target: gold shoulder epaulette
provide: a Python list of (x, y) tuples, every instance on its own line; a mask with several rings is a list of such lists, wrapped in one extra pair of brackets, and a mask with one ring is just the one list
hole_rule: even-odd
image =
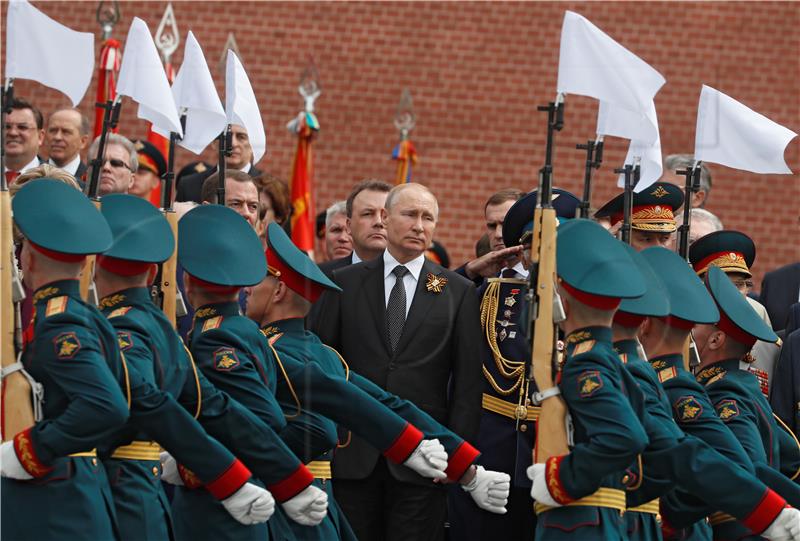
[(592, 350), (596, 342), (595, 340), (588, 340), (581, 342), (576, 345), (571, 356), (575, 356), (583, 354)]
[(205, 321), (202, 327), (201, 333), (206, 331), (218, 328), (221, 324), (224, 316), (216, 316)]
[(108, 318), (113, 318), (123, 316), (129, 312), (133, 307), (129, 306), (125, 306), (127, 307), (121, 307), (116, 309), (109, 313)]
[(48, 300), (46, 307), (45, 317), (49, 317), (58, 314), (63, 313), (66, 309), (68, 301), (68, 296), (60, 296), (58, 297), (54, 297)]
[(675, 367), (670, 367), (662, 369), (658, 373), (658, 377), (660, 382), (665, 382), (677, 376), (677, 372)]

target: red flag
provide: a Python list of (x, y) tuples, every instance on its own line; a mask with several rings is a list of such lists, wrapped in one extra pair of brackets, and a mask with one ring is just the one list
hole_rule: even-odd
[(302, 113), (298, 119), (297, 128), (298, 144), (293, 164), (291, 182), (291, 195), (293, 210), (291, 221), (291, 239), (298, 248), (310, 254), (314, 250), (315, 227), (315, 214), (313, 196), (313, 164), (312, 141), (319, 127), (315, 117), (312, 113)]
[[(166, 138), (156, 133), (152, 129), (152, 125), (148, 123), (148, 131), (147, 140), (159, 149), (166, 160), (168, 160), (169, 152), (169, 139)], [(160, 182), (151, 193), (149, 199), (151, 203), (157, 207), (161, 207), (161, 184)], [(165, 69), (168, 81), (171, 85), (174, 81), (175, 73), (172, 64), (168, 62), (165, 65)]]
[[(95, 102), (104, 104), (108, 101), (114, 100), (116, 96), (116, 80), (120, 67), (121, 59), (120, 42), (114, 39), (107, 39), (103, 44), (101, 49), (98, 73), (97, 98)], [(105, 110), (97, 106), (96, 111), (94, 130), (94, 137), (99, 136), (102, 130), (102, 124)], [(112, 130), (116, 133), (118, 128)]]

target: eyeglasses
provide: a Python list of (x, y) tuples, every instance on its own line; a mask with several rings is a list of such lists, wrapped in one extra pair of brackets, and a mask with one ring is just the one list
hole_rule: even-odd
[(112, 167), (117, 169), (124, 168), (132, 171), (131, 167), (127, 163), (122, 160), (116, 159), (107, 159), (103, 161), (103, 165), (108, 162)]
[(740, 290), (745, 289), (749, 290), (753, 288), (754, 284), (752, 280), (746, 279), (732, 279), (732, 283)]

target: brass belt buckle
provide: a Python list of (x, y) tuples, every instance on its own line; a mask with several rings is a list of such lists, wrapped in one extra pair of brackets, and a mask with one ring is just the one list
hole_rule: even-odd
[(526, 406), (524, 405), (518, 405), (515, 409), (515, 418), (518, 420), (523, 420), (527, 419), (527, 413), (528, 411)]

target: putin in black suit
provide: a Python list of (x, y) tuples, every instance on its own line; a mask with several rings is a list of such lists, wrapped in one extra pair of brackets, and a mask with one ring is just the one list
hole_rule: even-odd
[[(334, 270), (334, 280), (342, 289), (341, 294), (330, 294), (323, 298), (319, 317), (312, 322), (312, 328), (324, 342), (338, 350), (353, 370), (391, 392), (409, 400), (468, 441), (477, 435), (481, 410), (482, 375), (480, 354), (481, 340), (478, 298), (472, 282), (425, 259), (424, 254), (432, 239), (438, 216), (438, 204), (433, 194), (423, 185), (410, 183), (394, 187), (388, 196), (382, 214), (387, 237), (387, 248), (379, 258)], [(378, 450), (353, 435), (349, 444), (337, 450), (333, 464), (334, 489), (337, 499), (360, 541), (442, 539), (446, 505), (446, 491), (429, 481), (387, 463)], [(457, 452), (448, 458), (450, 463), (475, 459)]]

